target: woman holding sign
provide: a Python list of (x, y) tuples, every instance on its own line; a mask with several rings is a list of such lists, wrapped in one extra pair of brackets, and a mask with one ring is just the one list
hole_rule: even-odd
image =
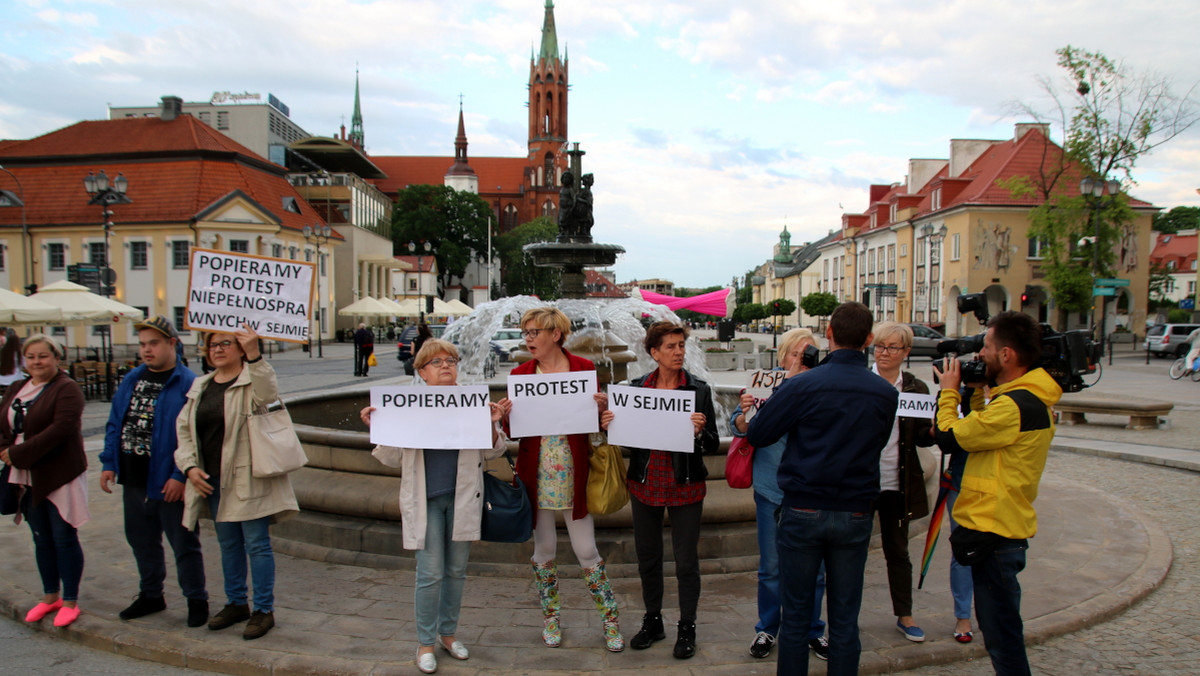
[[(438, 644), (454, 659), (469, 659), (469, 651), (455, 636), (457, 628), (471, 542), (480, 539), (482, 504), (482, 469), (485, 460), (498, 457), (504, 453), (506, 440), (497, 423), (508, 408), (502, 403), (490, 403), (492, 426), (492, 448), (455, 450), (402, 448), (378, 445), (372, 454), (385, 465), (402, 468), (399, 500), (403, 529), (403, 547), (416, 552), (416, 577), (414, 607), (418, 638), (417, 666), (423, 673), (434, 673), (437, 668), (434, 646)], [(459, 354), (456, 347), (447, 341), (431, 338), (426, 341), (414, 359), (414, 367), (423, 382), (433, 387), (457, 385)], [(369, 427), (373, 406), (361, 410), (360, 417)]]
[[(603, 619), (605, 644), (608, 651), (617, 652), (624, 650), (624, 640), (619, 630), (617, 606), (603, 560), (596, 546), (593, 518), (587, 511), (587, 491), (590, 445), (587, 433), (520, 438), (517, 470), (529, 493), (534, 512), (534, 552), (531, 560), (544, 618), (543, 641), (547, 647), (558, 647), (562, 640), (557, 568), (555, 560), (557, 539), (555, 512), (561, 512), (586, 585)], [(556, 308), (540, 307), (525, 312), (520, 323), (525, 344), (533, 359), (513, 369), (512, 375), (561, 373), (596, 370), (591, 361), (569, 353), (562, 347), (571, 329), (569, 318)], [(605, 395), (596, 394), (598, 412), (604, 409)], [(506, 397), (501, 403), (512, 406)]]
[[(685, 346), (689, 331), (685, 326), (669, 322), (655, 322), (647, 330), (643, 346), (659, 366), (655, 371), (631, 382), (634, 387), (695, 391), (696, 413), (691, 414), (694, 431), (694, 445), (690, 453), (630, 448), (628, 475), (636, 550), (644, 604), (646, 611), (641, 628), (629, 644), (638, 651), (666, 637), (661, 613), (663, 593), (663, 538), (664, 512), (669, 513), (680, 605), (677, 641), (672, 652), (676, 658), (687, 659), (695, 655), (696, 643), (695, 622), (701, 585), (698, 552), (698, 544), (707, 473), (701, 454), (717, 452), (719, 443), (714, 407), (709, 386), (684, 369)], [(602, 427), (607, 429), (615, 414), (607, 409), (601, 416)]]
[[(917, 446), (929, 446), (934, 443), (928, 419), (898, 416), (880, 459), (880, 495), (876, 503), (893, 611), (897, 618), (896, 628), (911, 642), (924, 642), (925, 635), (912, 616), (912, 566), (908, 550), (908, 527), (911, 520), (921, 518), (929, 513), (923, 468)], [(911, 349), (913, 333), (909, 325), (883, 321), (874, 327), (874, 363), (872, 370), (903, 393), (928, 394), (928, 387), (910, 373), (900, 370)]]
[[(290, 517), (299, 511), (288, 475), (258, 479), (251, 470), (249, 435), (245, 423), (253, 411), (280, 398), (274, 370), (259, 351), (259, 336), (247, 326), (234, 333), (210, 333), (205, 336), (206, 357), (215, 370), (193, 382), (177, 420), (178, 445), (174, 459), (188, 479), (184, 499), (184, 526), (194, 530), (201, 515), (212, 517), (221, 551), (226, 606), (208, 621), (209, 630), (220, 630), (249, 619), (242, 638), (256, 639), (266, 635), (275, 624), (273, 615), (275, 566), (269, 531), (270, 524)], [(248, 603), (247, 562), (253, 582), (253, 614)]]

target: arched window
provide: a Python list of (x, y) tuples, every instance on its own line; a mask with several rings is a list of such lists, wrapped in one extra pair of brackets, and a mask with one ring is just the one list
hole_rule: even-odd
[(557, 207), (554, 202), (550, 200), (546, 200), (543, 205), (542, 212), (543, 215), (554, 219), (556, 218)]
[(554, 109), (553, 95), (548, 94), (546, 98), (546, 104), (543, 110), (543, 134), (550, 135), (551, 131), (551, 113)]
[(544, 158), (544, 169), (543, 174), (544, 180), (543, 187), (554, 187), (556, 184), (556, 174), (554, 162), (554, 157), (552, 153), (547, 152)]
[(502, 231), (507, 232), (513, 230), (517, 225), (518, 213), (516, 207), (511, 204), (504, 207), (501, 223)]

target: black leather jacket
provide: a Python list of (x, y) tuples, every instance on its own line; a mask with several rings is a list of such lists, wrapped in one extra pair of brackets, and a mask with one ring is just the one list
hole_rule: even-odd
[[(707, 471), (701, 455), (716, 453), (719, 448), (719, 439), (716, 423), (716, 417), (710, 385), (684, 370), (687, 385), (677, 388), (681, 390), (695, 390), (697, 410), (705, 415), (706, 423), (699, 436), (695, 438), (693, 453), (672, 453), (675, 478), (676, 484), (683, 484), (704, 481), (707, 476)], [(646, 449), (628, 448), (630, 460), (627, 475), (629, 481), (644, 482), (651, 451)], [(631, 381), (630, 386), (643, 387), (646, 376)]]

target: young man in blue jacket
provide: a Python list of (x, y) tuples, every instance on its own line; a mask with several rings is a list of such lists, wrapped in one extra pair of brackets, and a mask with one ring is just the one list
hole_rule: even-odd
[(864, 346), (871, 342), (872, 314), (864, 304), (853, 302), (841, 304), (832, 314), (827, 332), (831, 354), (816, 368), (786, 379), (754, 417), (747, 432), (747, 440), (755, 447), (767, 446), (788, 435), (776, 477), (783, 497), (776, 527), (783, 612), (778, 640), (777, 675), (808, 674), (807, 634), (813, 613), (815, 583), (821, 563), (825, 564), (829, 638), (828, 671), (831, 676), (857, 673), (861, 649), (858, 624), (868, 546), (873, 526), (873, 506), (880, 493), (880, 455), (891, 434), (899, 397), (895, 387), (868, 370)]
[(105, 435), (100, 489), (109, 494), (114, 481), (123, 486), (125, 536), (132, 549), (140, 577), (140, 591), (131, 605), (118, 614), (123, 621), (135, 619), (166, 609), (163, 586), (167, 571), (162, 541), (164, 533), (174, 552), (179, 585), (188, 601), (187, 625), (194, 628), (206, 624), (208, 617), (208, 597), (198, 532), (183, 527), (183, 499), (185, 479), (173, 461), (177, 444), (176, 420), (195, 375), (177, 359), (178, 334), (170, 321), (160, 316), (137, 324), (140, 356), (144, 362), (122, 380), (114, 397)]

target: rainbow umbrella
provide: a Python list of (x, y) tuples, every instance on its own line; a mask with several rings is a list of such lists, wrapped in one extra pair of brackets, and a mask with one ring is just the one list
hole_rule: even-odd
[(918, 588), (921, 589), (931, 563), (934, 552), (936, 548), (945, 514), (945, 508), (948, 497), (954, 489), (949, 471), (943, 469), (939, 483), (939, 493), (934, 507), (931, 514), (929, 526), (925, 543)]

